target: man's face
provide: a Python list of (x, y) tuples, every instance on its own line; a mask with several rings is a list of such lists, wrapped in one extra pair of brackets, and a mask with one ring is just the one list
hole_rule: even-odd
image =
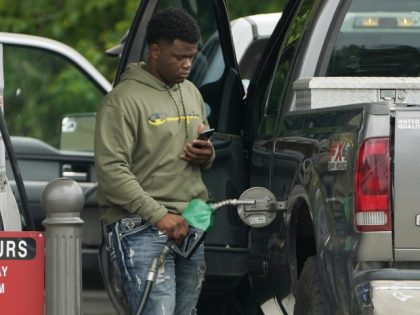
[(155, 55), (154, 62), (154, 75), (164, 82), (170, 85), (183, 82), (188, 76), (190, 72), (193, 58), (197, 51), (197, 44), (193, 44), (176, 39), (171, 44), (166, 41), (159, 41), (158, 43), (152, 44)]

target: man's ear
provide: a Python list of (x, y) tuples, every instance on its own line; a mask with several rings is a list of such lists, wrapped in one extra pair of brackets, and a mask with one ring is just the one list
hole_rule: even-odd
[(149, 46), (149, 58), (153, 59), (155, 60), (159, 58), (160, 53), (160, 49), (159, 45), (155, 43), (151, 43)]

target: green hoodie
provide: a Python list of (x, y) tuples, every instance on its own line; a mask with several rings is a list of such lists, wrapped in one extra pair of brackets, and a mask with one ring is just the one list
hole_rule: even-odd
[[(201, 178), (201, 168), (209, 168), (214, 157), (205, 165), (199, 165), (185, 161), (180, 158), (186, 142), (190, 142), (197, 137), (197, 129), (200, 124), (208, 125), (204, 109), (204, 103), (199, 92), (191, 82), (187, 81), (170, 87), (143, 69), (144, 63), (130, 63), (123, 74), (120, 83), (109, 93), (105, 96), (98, 109), (95, 133), (95, 164), (98, 180), (98, 192), (97, 196), (102, 218), (108, 225), (132, 214), (137, 214), (154, 225), (168, 212), (181, 213), (189, 201), (195, 198), (207, 200), (208, 194)], [(184, 113), (182, 103), (186, 109)]]

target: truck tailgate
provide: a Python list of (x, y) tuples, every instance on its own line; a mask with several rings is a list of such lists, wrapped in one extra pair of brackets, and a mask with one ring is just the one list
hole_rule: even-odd
[(395, 117), (394, 158), (394, 250), (395, 260), (404, 261), (420, 261), (420, 105), (412, 106), (406, 105), (396, 106)]

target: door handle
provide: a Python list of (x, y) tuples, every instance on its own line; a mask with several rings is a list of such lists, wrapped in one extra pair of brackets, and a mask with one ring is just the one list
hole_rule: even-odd
[(68, 178), (72, 179), (76, 181), (86, 182), (88, 179), (88, 172), (83, 169), (85, 167), (74, 167), (73, 165), (69, 164), (63, 164), (62, 167), (62, 176)]

